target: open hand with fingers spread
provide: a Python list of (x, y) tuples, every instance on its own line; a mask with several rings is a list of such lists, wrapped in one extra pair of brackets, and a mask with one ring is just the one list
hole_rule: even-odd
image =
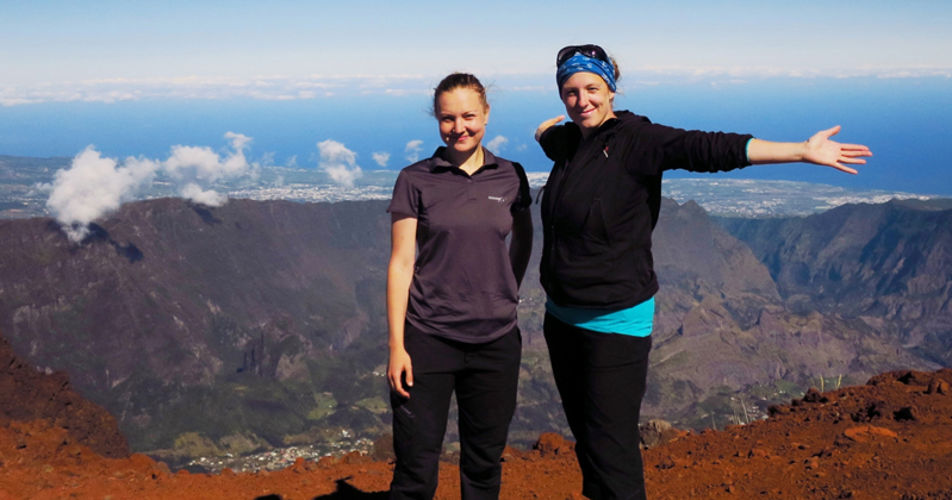
[(840, 132), (842, 128), (838, 125), (828, 129), (819, 131), (806, 141), (803, 161), (830, 166), (846, 173), (857, 174), (856, 170), (843, 164), (865, 164), (866, 160), (861, 157), (873, 156), (868, 146), (857, 144), (844, 144), (831, 140), (832, 136)]

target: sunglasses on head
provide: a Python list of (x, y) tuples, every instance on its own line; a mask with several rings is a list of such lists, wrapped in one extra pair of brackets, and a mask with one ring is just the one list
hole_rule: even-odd
[(598, 59), (607, 62), (611, 62), (605, 51), (600, 46), (592, 44), (586, 44), (584, 45), (574, 45), (565, 47), (558, 52), (557, 59), (557, 66), (560, 66), (577, 53), (579, 53), (587, 57)]

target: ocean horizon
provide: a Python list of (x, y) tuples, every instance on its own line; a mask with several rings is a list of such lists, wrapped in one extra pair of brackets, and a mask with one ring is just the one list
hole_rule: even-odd
[[(241, 134), (249, 139), (244, 151), (248, 161), (264, 167), (322, 168), (321, 142), (332, 141), (353, 154), (351, 168), (395, 170), (430, 154), (441, 144), (430, 111), (430, 95), (423, 90), (396, 95), (355, 93), (294, 100), (147, 98), (106, 102), (46, 102), (0, 107), (0, 155), (39, 157), (74, 157), (91, 146), (103, 156), (121, 161), (129, 157), (164, 160), (175, 145), (202, 147), (224, 152), (230, 145), (225, 133)], [(628, 109), (663, 124), (691, 129), (737, 131), (772, 140), (801, 141), (816, 131), (838, 124), (844, 128), (836, 140), (868, 144), (875, 154), (855, 177), (820, 167), (784, 166), (755, 167), (717, 175), (724, 178), (802, 181), (863, 190), (885, 190), (952, 197), (952, 178), (946, 171), (952, 148), (947, 126), (952, 116), (952, 88), (948, 77), (884, 78), (777, 78), (713, 83), (709, 81), (657, 84), (636, 80), (616, 96), (616, 109)], [(547, 172), (551, 165), (532, 138), (540, 121), (565, 112), (554, 91), (534, 86), (517, 87), (500, 85), (490, 87), (491, 115), (484, 144), (495, 153), (522, 163), (528, 172)], [(666, 178), (694, 177), (698, 175), (674, 170)]]

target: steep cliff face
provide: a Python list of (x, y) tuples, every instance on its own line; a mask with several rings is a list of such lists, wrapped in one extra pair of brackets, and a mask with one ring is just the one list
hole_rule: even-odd
[(759, 220), (723, 220), (724, 226), (734, 235), (745, 242), (768, 268), (785, 300), (793, 309), (807, 311), (811, 310), (861, 320), (883, 335), (899, 339), (902, 344), (921, 356), (947, 366), (952, 364), (952, 222), (952, 210), (943, 202), (930, 203), (895, 201), (880, 205), (848, 205), (806, 218)]
[[(669, 418), (688, 426), (718, 425), (761, 416), (770, 403), (813, 384), (859, 383), (880, 371), (906, 366), (933, 368), (938, 366), (903, 348), (899, 336), (880, 333), (879, 326), (840, 315), (839, 311), (804, 308), (784, 294), (772, 276), (768, 265), (743, 241), (736, 239), (692, 201), (680, 206), (666, 199), (654, 237), (656, 267), (661, 281), (648, 390), (643, 412), (648, 415)], [(851, 254), (827, 254), (828, 261), (854, 258)], [(803, 265), (811, 259), (809, 250), (804, 250)], [(745, 411), (744, 406), (755, 408), (755, 417)], [(769, 239), (770, 230), (764, 230), (764, 239)], [(806, 237), (823, 238), (810, 232)]]
[[(366, 301), (366, 279), (380, 280), (385, 261), (385, 215), (382, 203), (304, 205), (285, 202), (261, 203), (237, 200), (214, 210), (170, 199), (126, 205), (122, 211), (95, 228), (92, 236), (81, 245), (70, 245), (52, 222), (44, 219), (0, 222), (0, 232), (17, 239), (16, 244), (4, 246), (0, 270), (5, 282), (0, 292), (9, 334), (18, 343), (28, 339), (29, 353), (38, 360), (57, 357), (53, 345), (74, 344), (76, 335), (91, 335), (89, 351), (110, 356), (109, 373), (94, 373), (87, 364), (83, 371), (104, 387), (117, 384), (142, 363), (176, 361), (151, 367), (162, 371), (173, 366), (185, 382), (207, 382), (218, 370), (244, 367), (274, 373), (282, 352), (278, 351), (252, 354), (263, 334), (268, 341), (290, 336), (325, 348), (344, 347), (367, 329), (365, 318), (376, 314), (378, 301)], [(215, 342), (223, 342), (236, 351), (209, 365), (207, 357)], [(95, 331), (106, 325), (110, 331)]]
[[(656, 333), (672, 332), (683, 329), (686, 315), (704, 302), (722, 304), (729, 312), (725, 319), (732, 326), (748, 327), (756, 321), (764, 307), (781, 303), (777, 288), (767, 269), (757, 259), (747, 246), (726, 232), (699, 206), (691, 201), (681, 206), (670, 200), (664, 200), (658, 225), (653, 236), (655, 265), (661, 288), (658, 299), (661, 312)], [(689, 325), (689, 333), (698, 333)]]

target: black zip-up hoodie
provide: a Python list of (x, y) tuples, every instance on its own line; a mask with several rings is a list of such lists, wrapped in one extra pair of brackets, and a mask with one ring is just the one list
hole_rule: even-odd
[(609, 120), (585, 140), (574, 123), (551, 127), (541, 135), (540, 143), (547, 156), (555, 162), (544, 189), (541, 205), (544, 237), (541, 267), (541, 282), (550, 299), (560, 306), (612, 310), (632, 307), (652, 297), (659, 290), (651, 253), (651, 233), (658, 219), (663, 171), (677, 168), (700, 172), (725, 171), (749, 165), (745, 148), (752, 136), (719, 132), (690, 131), (651, 123), (648, 118), (619, 110), (614, 118)]

